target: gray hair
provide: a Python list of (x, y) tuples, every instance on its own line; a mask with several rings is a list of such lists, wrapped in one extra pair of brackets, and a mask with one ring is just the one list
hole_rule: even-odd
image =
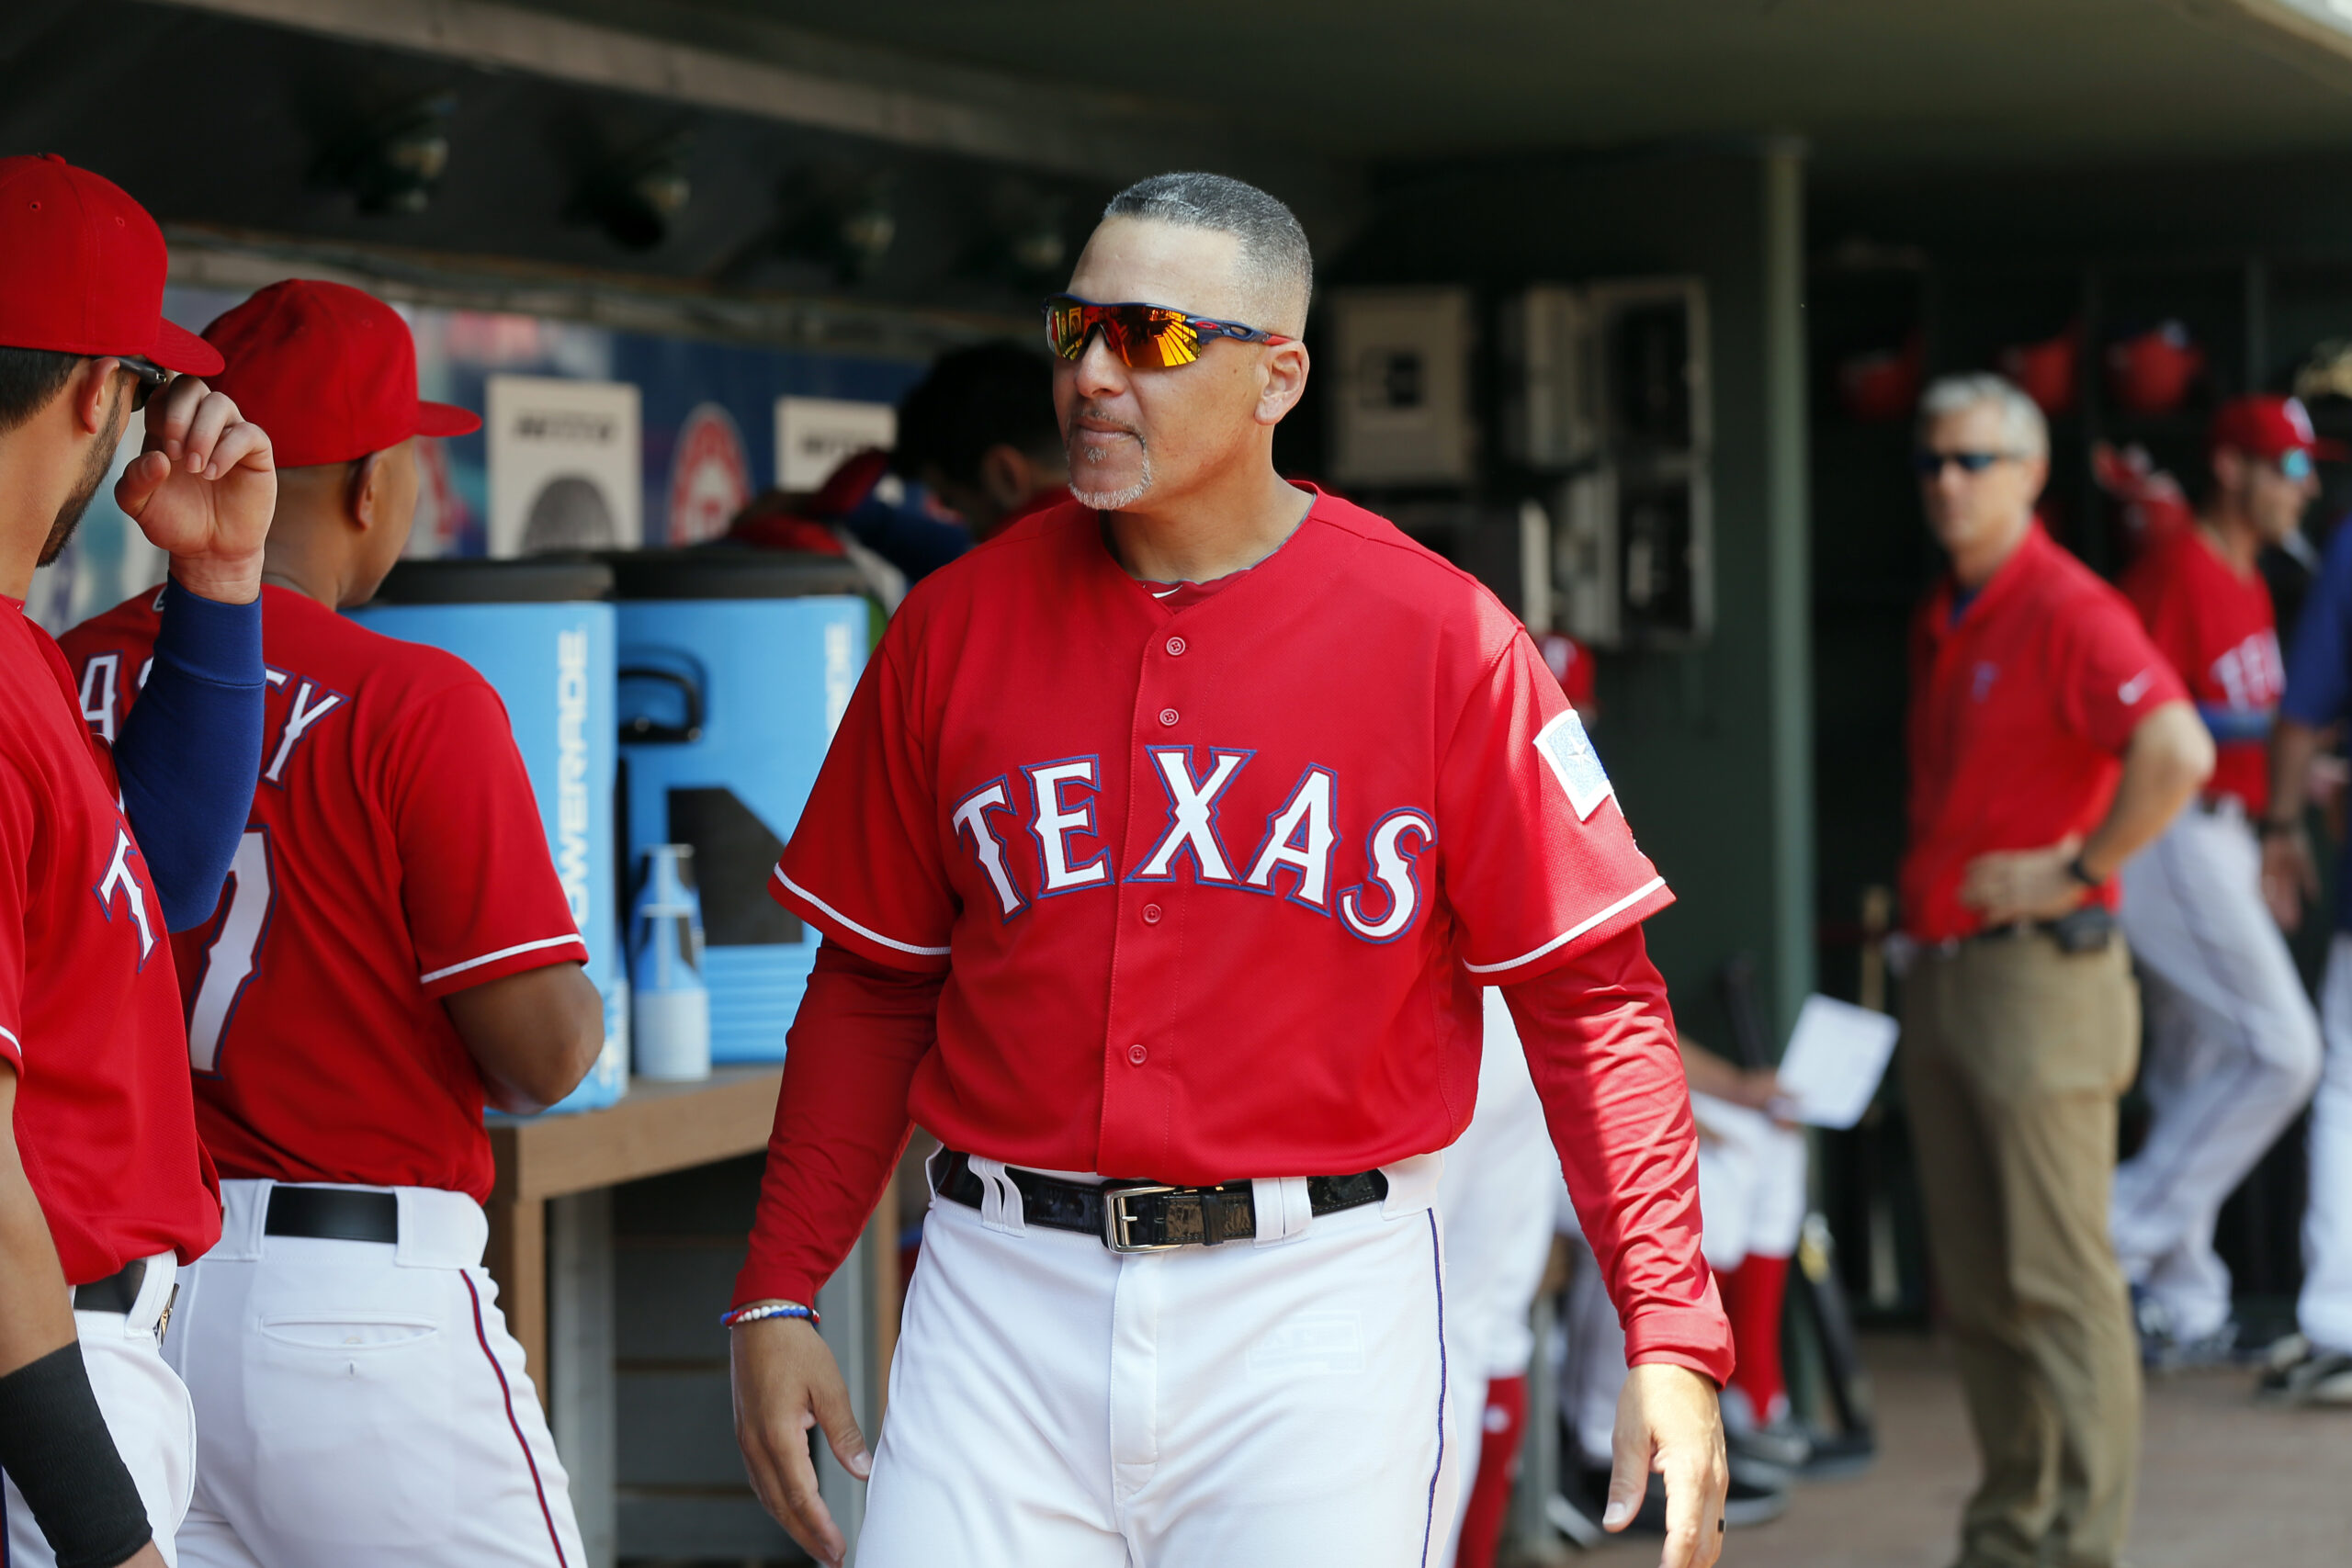
[[(1296, 319), (1271, 325), (1302, 328), (1313, 288), (1313, 262), (1306, 236), (1293, 212), (1281, 200), (1240, 180), (1203, 171), (1159, 175), (1135, 183), (1111, 199), (1102, 217), (1137, 219), (1233, 234), (1239, 240), (1239, 266), (1251, 290), (1278, 310), (1295, 305)], [(1252, 321), (1249, 325), (1265, 327), (1271, 323)]]
[(2047, 457), (2049, 450), (2048, 424), (2041, 410), (2027, 394), (2007, 378), (1988, 371), (1939, 377), (1928, 385), (1919, 400), (1915, 434), (1923, 441), (1930, 426), (1940, 420), (1988, 403), (2000, 412), (2008, 451), (2029, 457)]

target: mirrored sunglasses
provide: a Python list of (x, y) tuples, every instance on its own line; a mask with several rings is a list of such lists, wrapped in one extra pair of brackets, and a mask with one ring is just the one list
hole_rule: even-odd
[(1913, 454), (1911, 466), (1921, 479), (1931, 479), (1939, 478), (1948, 464), (1956, 464), (1963, 473), (1973, 476), (1982, 473), (1998, 462), (2015, 457), (2017, 454), (2006, 452), (1964, 450), (1946, 453), (1922, 448)]
[(1049, 297), (1043, 305), (1048, 345), (1058, 357), (1074, 362), (1083, 355), (1088, 340), (1100, 330), (1106, 345), (1122, 363), (1133, 369), (1165, 369), (1198, 360), (1205, 340), (1219, 337), (1273, 345), (1294, 342), (1293, 338), (1237, 323), (1196, 316), (1172, 309), (1140, 303), (1100, 304), (1065, 294)]

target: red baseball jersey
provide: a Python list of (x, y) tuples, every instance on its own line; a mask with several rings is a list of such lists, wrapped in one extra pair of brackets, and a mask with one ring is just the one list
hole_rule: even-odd
[(217, 1181), (196, 1135), (171, 947), (145, 862), (119, 807), (111, 760), (77, 718), (69, 669), (55, 642), (25, 617), (21, 600), (0, 597), (0, 1052), (19, 1077), (13, 1130), (23, 1164), (47, 1220), (69, 1285), (103, 1280), (131, 1260), (169, 1250), (188, 1262), (210, 1248), (221, 1233)]
[[(1020, 1165), (1187, 1182), (1355, 1171), (1447, 1145), (1468, 1122), (1476, 1093), (1483, 987), (1533, 979), (1665, 907), (1672, 896), (1640, 852), (1562, 690), (1513, 616), (1475, 581), (1360, 508), (1322, 494), (1280, 551), (1210, 592), (1156, 593), (1118, 567), (1091, 511), (1069, 502), (1026, 520), (912, 592), (869, 664), (771, 886), (775, 896), (836, 942), (902, 970), (948, 971), (933, 1048), (915, 1070), (907, 1110), (947, 1143)], [(1348, 656), (1333, 658), (1334, 626), (1344, 621)]]
[[(2109, 808), (2121, 769), (2120, 755), (2137, 724), (2157, 706), (2187, 697), (2177, 673), (2151, 642), (2124, 597), (2049, 538), (2037, 522), (2010, 558), (1955, 616), (1955, 584), (1949, 575), (1929, 593), (1914, 621), (1911, 651), (1909, 841), (1900, 874), (1905, 929), (1917, 940), (1940, 942), (1981, 930), (1981, 919), (1957, 897), (1969, 862), (1984, 852), (2041, 848), (2096, 827)], [(2098, 897), (2112, 907), (2117, 893), (2112, 881)]]
[(2257, 571), (2241, 577), (2219, 554), (2199, 527), (2177, 529), (2150, 544), (2121, 584), (2158, 649), (2171, 661), (2216, 739), (2217, 761), (2206, 794), (2237, 797), (2250, 816), (2260, 817), (2268, 799), (2268, 737), (2286, 681), (2267, 583)]
[[(214, 919), (175, 938), (200, 1131), (222, 1173), (231, 1177), (452, 1190), (486, 1199), (494, 1171), (481, 1117), (486, 1086), (439, 999), (458, 990), (554, 962), (587, 960), (503, 703), (478, 672), (453, 654), (378, 635), (291, 590), (265, 587), (264, 651), (269, 682), (260, 777), (251, 818)], [(90, 723), (111, 734), (134, 697), (160, 622), (145, 595), (76, 627), (65, 639)]]

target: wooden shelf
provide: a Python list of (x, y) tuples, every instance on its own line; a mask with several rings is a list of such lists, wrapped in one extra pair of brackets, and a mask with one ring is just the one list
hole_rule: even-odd
[(548, 1398), (547, 1201), (755, 1153), (766, 1147), (783, 1071), (780, 1063), (717, 1068), (708, 1079), (679, 1084), (632, 1079), (628, 1092), (614, 1106), (601, 1110), (526, 1119), (492, 1118), (489, 1130), (497, 1171), (487, 1210), (492, 1235), (484, 1264), (497, 1283), (510, 1330), (524, 1348), (535, 1388), (544, 1404)]

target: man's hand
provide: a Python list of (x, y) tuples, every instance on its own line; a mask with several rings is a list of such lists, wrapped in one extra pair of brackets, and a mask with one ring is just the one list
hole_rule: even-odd
[(848, 1546), (820, 1497), (806, 1436), (811, 1427), (820, 1427), (835, 1457), (851, 1474), (863, 1481), (870, 1475), (870, 1460), (852, 1411), (848, 1392), (831, 1352), (808, 1320), (775, 1317), (744, 1324), (730, 1330), (736, 1435), (756, 1495), (763, 1506), (806, 1551), (831, 1568), (841, 1568)]
[(2265, 831), (2262, 841), (2261, 888), (2266, 902), (2282, 931), (2294, 932), (2299, 927), (2305, 901), (2317, 899), (2322, 890), (2308, 830), (2299, 822), (2283, 830), (2274, 827)]
[(2050, 920), (2064, 916), (2081, 903), (2087, 889), (2068, 869), (2081, 850), (2080, 836), (2070, 835), (2056, 844), (2037, 850), (1988, 852), (1968, 863), (1958, 896), (1962, 904), (1980, 912), (1986, 929), (1996, 929), (2023, 920)]
[(1706, 1379), (1682, 1367), (1652, 1363), (1632, 1368), (1621, 1394), (1614, 1427), (1612, 1468), (1602, 1526), (1611, 1532), (1623, 1531), (1637, 1515), (1653, 1471), (1665, 1476), (1668, 1499), (1666, 1537), (1659, 1568), (1712, 1568), (1721, 1554), (1728, 1472), (1717, 1392)]
[(269, 437), (260, 428), (243, 420), (233, 401), (194, 377), (179, 376), (153, 398), (145, 411), (146, 431), (141, 455), (128, 466), (115, 491), (117, 502), (152, 543), (171, 556), (171, 574), (187, 591), (222, 603), (247, 604), (258, 596), (263, 549), (277, 498), (277, 477)]

